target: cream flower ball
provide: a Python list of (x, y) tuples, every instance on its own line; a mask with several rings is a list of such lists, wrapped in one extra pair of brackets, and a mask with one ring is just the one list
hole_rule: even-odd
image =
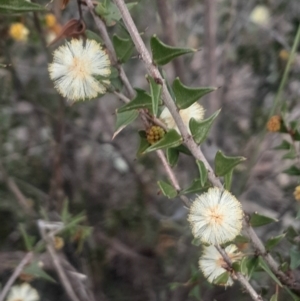
[(54, 51), (53, 63), (49, 64), (49, 68), (50, 77), (54, 82), (55, 87), (62, 96), (75, 101), (94, 98), (99, 94), (105, 93), (106, 89), (105, 84), (109, 84), (109, 80), (99, 80), (95, 77), (106, 77), (111, 74), (109, 58), (107, 54), (97, 42), (89, 39), (85, 41), (76, 39), (74, 39)]
[(232, 240), (240, 233), (242, 226), (243, 211), (240, 203), (230, 192), (220, 189), (217, 187), (212, 187), (207, 192), (202, 194), (197, 197), (191, 206), (188, 217), (194, 237), (199, 239), (205, 243), (215, 245), (223, 244)]
[[(214, 246), (208, 246), (204, 247), (202, 255), (199, 261), (199, 266), (204, 275), (210, 283), (214, 283), (215, 280), (221, 275), (226, 272), (227, 263), (226, 263), (221, 255), (218, 251)], [(226, 247), (225, 250), (226, 253), (231, 260), (232, 263), (240, 260), (243, 256), (242, 252), (239, 252), (236, 246), (232, 244)], [(229, 275), (227, 282), (223, 284), (226, 286), (230, 286), (234, 283), (232, 279)]]
[(37, 290), (33, 288), (27, 283), (22, 283), (24, 284), (14, 286), (11, 288), (7, 298), (6, 301), (37, 301), (39, 300), (39, 296)]
[[(196, 102), (186, 109), (180, 110), (179, 113), (182, 119), (190, 134), (189, 123), (190, 119), (193, 118), (198, 121), (201, 121), (204, 117), (204, 109), (201, 105)], [(161, 114), (159, 118), (164, 122), (168, 129), (174, 129), (179, 133), (180, 133), (178, 128), (169, 110), (165, 107)]]

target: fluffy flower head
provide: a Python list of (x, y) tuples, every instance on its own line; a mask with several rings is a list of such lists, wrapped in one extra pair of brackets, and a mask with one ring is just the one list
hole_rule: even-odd
[[(199, 266), (203, 273), (209, 282), (213, 283), (219, 276), (227, 271), (226, 269), (227, 265), (223, 258), (214, 246), (204, 247), (203, 253), (199, 261)], [(232, 262), (236, 262), (242, 258), (242, 253), (240, 253), (235, 245), (230, 245), (225, 248), (225, 251), (231, 260)], [(224, 283), (225, 286), (230, 286), (234, 283), (231, 277), (229, 277), (227, 283)]]
[(95, 76), (106, 77), (111, 74), (109, 58), (107, 54), (98, 43), (93, 40), (86, 40), (86, 41), (74, 39), (57, 49), (54, 53), (53, 63), (49, 64), (49, 69), (50, 77), (54, 82), (56, 88), (62, 96), (74, 101), (95, 98), (99, 93), (102, 94), (107, 90), (103, 84), (109, 84), (109, 80), (102, 80), (102, 84)]
[(207, 192), (197, 197), (190, 208), (190, 212), (188, 216), (188, 220), (191, 225), (193, 235), (201, 240), (202, 242), (215, 245), (218, 244), (222, 244), (232, 240), (240, 233), (242, 226), (242, 221), (243, 213), (240, 202), (228, 191), (215, 187), (209, 189)]
[(12, 287), (10, 291), (6, 300), (7, 301), (37, 301), (39, 300), (39, 296), (36, 290), (33, 288), (27, 283), (23, 283), (22, 285), (17, 285)]
[(265, 26), (269, 24), (270, 20), (270, 14), (269, 10), (266, 6), (262, 5), (257, 5), (253, 10), (250, 15), (250, 20), (254, 23), (261, 26)]
[[(204, 109), (201, 105), (196, 102), (195, 103), (186, 109), (180, 110), (179, 113), (183, 121), (183, 122), (187, 128), (189, 133), (190, 133), (189, 124), (190, 119), (193, 118), (197, 120), (197, 121), (201, 121), (203, 119), (204, 115)], [(160, 116), (160, 118), (166, 125), (168, 129), (175, 129), (179, 134), (179, 130), (168, 108), (164, 108)]]
[(267, 127), (268, 131), (273, 132), (278, 132), (280, 130), (281, 126), (281, 117), (279, 115), (276, 115), (272, 116), (269, 120), (267, 124)]
[(26, 41), (28, 37), (29, 31), (24, 25), (23, 23), (17, 22), (12, 24), (11, 25), (9, 29), (9, 33), (10, 37), (17, 41)]

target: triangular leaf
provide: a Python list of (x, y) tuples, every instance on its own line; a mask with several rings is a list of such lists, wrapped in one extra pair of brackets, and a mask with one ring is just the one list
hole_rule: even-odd
[(273, 222), (277, 222), (278, 220), (262, 215), (261, 215), (257, 213), (253, 213), (250, 219), (250, 223), (252, 227), (258, 227), (266, 225)]
[(173, 129), (173, 130), (168, 131), (161, 140), (160, 140), (156, 143), (150, 146), (146, 151), (147, 152), (155, 151), (156, 150), (160, 149), (176, 147), (182, 143), (182, 137), (178, 134), (176, 130)]
[(44, 7), (35, 3), (29, 2), (25, 0), (1, 0), (0, 3), (0, 14), (16, 14), (29, 12), (36, 11), (45, 11)]
[(93, 40), (100, 44), (103, 44), (103, 40), (102, 39), (99, 35), (92, 31), (87, 29), (86, 31), (85, 29), (85, 34), (88, 39)]
[(27, 266), (23, 269), (23, 273), (31, 275), (35, 277), (41, 278), (51, 282), (56, 283), (56, 281), (41, 268), (38, 261), (34, 261), (28, 266)]
[(214, 121), (220, 112), (220, 110), (219, 110), (216, 112), (208, 118), (204, 120), (198, 121), (197, 121), (193, 118), (190, 119), (189, 123), (189, 127), (191, 131), (194, 141), (198, 144), (200, 144), (205, 140)]
[(164, 65), (168, 63), (175, 58), (181, 55), (194, 52), (198, 51), (196, 49), (184, 48), (179, 48), (170, 46), (165, 44), (161, 41), (158, 39), (156, 35), (155, 35), (151, 37), (150, 44), (153, 57), (153, 61), (158, 65)]
[(280, 281), (278, 279), (270, 269), (268, 265), (265, 262), (262, 257), (259, 257), (259, 266), (274, 280), (281, 288), (282, 286), (282, 285)]
[(169, 148), (166, 150), (166, 154), (167, 160), (168, 162), (171, 167), (175, 166), (178, 160), (179, 156), (179, 151), (175, 148)]
[(233, 168), (231, 171), (226, 174), (225, 173), (224, 180), (224, 188), (229, 191), (231, 190), (232, 178), (233, 172)]
[(215, 157), (215, 172), (217, 176), (223, 176), (229, 172), (237, 165), (242, 162), (246, 160), (246, 158), (242, 157), (230, 157), (226, 156), (220, 151), (218, 151)]
[(136, 97), (130, 102), (124, 105), (117, 110), (119, 114), (120, 113), (127, 111), (139, 109), (147, 109), (152, 110), (152, 100), (150, 95), (145, 91), (141, 89), (135, 89), (136, 91)]
[(293, 246), (290, 250), (290, 259), (291, 257), (290, 267), (292, 270), (297, 269), (300, 265), (300, 253), (297, 246)]
[(196, 163), (198, 167), (200, 176), (201, 185), (204, 186), (207, 180), (208, 174), (208, 172), (203, 162), (199, 160), (196, 160)]
[(275, 247), (286, 235), (287, 234), (283, 234), (279, 235), (275, 237), (273, 237), (269, 239), (268, 240), (265, 245), (265, 248), (269, 251)]
[(186, 194), (190, 194), (201, 193), (208, 190), (209, 186), (202, 186), (201, 180), (199, 179), (194, 179), (192, 185), (187, 188), (181, 191), (180, 194), (182, 195)]
[(291, 148), (291, 144), (288, 142), (289, 141), (283, 140), (281, 144), (273, 148), (275, 150), (289, 150)]
[(159, 187), (160, 187), (160, 189), (164, 195), (170, 199), (175, 198), (177, 195), (178, 194), (175, 188), (171, 185), (167, 183), (162, 181), (159, 181), (157, 182)]
[(123, 113), (116, 112), (117, 118), (115, 129), (112, 139), (114, 139), (118, 133), (120, 133), (124, 128), (135, 120), (138, 116), (138, 111), (137, 111), (133, 110), (135, 111), (131, 111), (121, 112)]
[(158, 110), (158, 106), (161, 102), (161, 97), (162, 85), (159, 84), (155, 82), (153, 78), (149, 76), (147, 76), (147, 80), (148, 80), (150, 84), (150, 88), (152, 101), (152, 107), (153, 115), (156, 116), (157, 116)]
[(300, 175), (300, 169), (297, 167), (293, 165), (294, 166), (292, 166), (289, 168), (283, 171), (283, 173), (285, 173), (289, 175), (293, 175), (298, 176)]
[(144, 154), (145, 150), (150, 146), (150, 144), (147, 139), (146, 136), (147, 138), (146, 132), (144, 131), (139, 131), (140, 141), (139, 147), (137, 152), (137, 156), (138, 155)]
[(131, 57), (133, 52), (134, 46), (134, 44), (131, 39), (127, 38), (122, 38), (116, 35), (114, 35), (113, 38), (113, 42), (114, 48), (116, 52), (117, 57), (120, 62), (123, 63), (127, 62)]
[(175, 101), (179, 109), (185, 109), (189, 107), (198, 100), (205, 95), (213, 91), (217, 90), (217, 88), (211, 87), (202, 87), (194, 88), (188, 87), (184, 85), (180, 82), (179, 78), (176, 78), (173, 83), (172, 88), (175, 95)]

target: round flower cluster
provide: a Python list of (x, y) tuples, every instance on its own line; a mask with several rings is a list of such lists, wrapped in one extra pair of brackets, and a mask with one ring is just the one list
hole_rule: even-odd
[(29, 31), (25, 26), (23, 23), (17, 22), (12, 24), (11, 25), (9, 29), (9, 33), (10, 37), (17, 41), (26, 41), (28, 37)]
[(293, 195), (294, 193), (295, 200), (300, 201), (300, 185), (298, 185), (295, 189)]
[(267, 127), (268, 131), (273, 132), (278, 132), (280, 130), (281, 126), (281, 121), (282, 121), (280, 116), (279, 115), (276, 115), (272, 116), (269, 120), (267, 124)]
[[(220, 245), (232, 241), (240, 232), (242, 228), (242, 223), (243, 213), (240, 202), (228, 191), (216, 187), (212, 187), (206, 192), (196, 198), (196, 199), (191, 206), (188, 217), (194, 237), (200, 239), (203, 243), (211, 245), (204, 248), (204, 252), (199, 262), (200, 267), (209, 282), (213, 282), (222, 274), (227, 271), (226, 269), (227, 265), (224, 261), (223, 258), (214, 246), (215, 245)], [(225, 248), (225, 251), (231, 260), (233, 262), (237, 260), (236, 254), (237, 248), (233, 244)], [(226, 283), (222, 284), (227, 286), (233, 284), (233, 282), (230, 276)]]
[(152, 127), (148, 129), (147, 134), (147, 141), (151, 144), (153, 144), (157, 142), (162, 139), (165, 134), (165, 131), (159, 126), (152, 126)]

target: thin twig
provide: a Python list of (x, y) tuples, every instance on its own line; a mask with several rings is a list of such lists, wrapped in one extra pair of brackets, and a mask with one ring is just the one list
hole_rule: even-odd
[(76, 295), (66, 274), (60, 262), (59, 258), (54, 249), (52, 241), (49, 235), (47, 235), (45, 225), (44, 227), (44, 223), (41, 219), (38, 222), (38, 227), (42, 237), (46, 243), (46, 247), (49, 254), (52, 260), (57, 273), (64, 288), (67, 294), (72, 301), (80, 301), (80, 300)]
[[(235, 272), (234, 274), (237, 278), (239, 281), (247, 291), (254, 301), (263, 301), (262, 297), (259, 295), (257, 293), (250, 284), (248, 280), (239, 272)], [(223, 258), (229, 267), (232, 267), (232, 262), (231, 260), (223, 248), (218, 245), (215, 245), (216, 248)]]
[(5, 285), (3, 289), (0, 294), (0, 301), (3, 301), (12, 285), (13, 285), (18, 276), (22, 273), (23, 269), (31, 260), (33, 256), (33, 254), (32, 252), (28, 252), (16, 268), (14, 272), (9, 279)]

